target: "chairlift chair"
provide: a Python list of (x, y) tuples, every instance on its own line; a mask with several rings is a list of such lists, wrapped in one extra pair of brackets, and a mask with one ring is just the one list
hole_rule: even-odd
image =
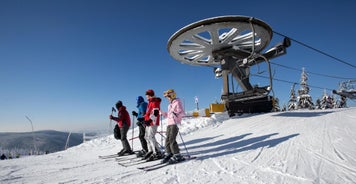
[(338, 95), (344, 97), (351, 99), (356, 99), (356, 90), (354, 86), (355, 83), (356, 85), (356, 80), (347, 80), (349, 81), (345, 81), (341, 82), (338, 90), (333, 90), (333, 93)]

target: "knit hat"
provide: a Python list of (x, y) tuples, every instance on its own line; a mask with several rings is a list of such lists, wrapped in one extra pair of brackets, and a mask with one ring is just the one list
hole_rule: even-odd
[(137, 98), (137, 102), (138, 104), (144, 101), (144, 98), (142, 96), (138, 96)]
[(151, 89), (150, 89), (146, 91), (146, 95), (153, 96), (154, 96), (154, 91)]
[(119, 100), (116, 104), (115, 104), (117, 109), (120, 109), (118, 108), (122, 107), (122, 101)]

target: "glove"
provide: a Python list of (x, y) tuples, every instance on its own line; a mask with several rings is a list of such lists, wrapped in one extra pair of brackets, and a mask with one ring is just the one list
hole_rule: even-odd
[(113, 120), (113, 116), (111, 114), (109, 117), (110, 120)]
[(145, 125), (148, 126), (150, 126), (150, 124), (152, 120), (148, 121), (145, 121)]
[(145, 122), (144, 124), (144, 118), (137, 118), (137, 124), (136, 122), (137, 126), (144, 126)]
[(154, 114), (153, 112), (154, 116), (156, 116), (156, 118), (159, 114), (159, 110), (155, 109), (157, 110), (154, 110)]
[(138, 113), (134, 111), (132, 111), (132, 115), (136, 117), (138, 116)]
[(138, 122), (140, 121), (136, 122), (137, 127), (138, 126), (142, 126), (142, 122)]

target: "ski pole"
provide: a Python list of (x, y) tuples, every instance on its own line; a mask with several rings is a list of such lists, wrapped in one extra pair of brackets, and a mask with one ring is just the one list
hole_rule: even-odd
[(181, 139), (186, 151), (188, 156), (190, 157), (190, 155), (184, 141), (180, 132), (178, 128), (178, 132), (179, 134)]
[[(181, 134), (179, 130), (179, 127), (178, 129), (178, 134), (179, 134), (183, 144), (187, 153), (188, 157), (190, 157), (190, 155), (184, 141)], [(173, 113), (177, 118), (177, 116), (173, 111)], [(176, 122), (175, 121), (175, 123), (176, 123)]]
[(161, 150), (165, 150), (165, 147), (159, 144)]
[[(163, 126), (162, 117), (162, 113), (160, 116), (161, 130), (162, 133), (163, 131)], [(161, 145), (163, 145), (163, 136), (161, 133)]]
[[(161, 140), (165, 139), (166, 138), (163, 134), (162, 132), (156, 132), (161, 136)], [(162, 140), (160, 145), (158, 142), (157, 142), (163, 151), (164, 149), (165, 151), (165, 147), (161, 145), (163, 145), (163, 141)]]
[[(160, 134), (162, 139), (163, 139), (167, 138), (162, 134), (165, 132), (159, 132), (159, 131), (156, 133)], [(162, 143), (161, 143), (162, 145), (164, 144)]]
[(134, 131), (134, 116), (132, 116), (132, 136), (131, 145), (132, 151), (134, 151), (133, 147), (133, 143)]

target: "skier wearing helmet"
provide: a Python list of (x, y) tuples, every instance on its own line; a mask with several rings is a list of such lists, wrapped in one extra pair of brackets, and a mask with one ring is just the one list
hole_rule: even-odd
[(176, 97), (176, 92), (172, 89), (170, 89), (164, 92), (164, 96), (169, 100), (168, 111), (169, 112), (162, 112), (162, 115), (167, 118), (167, 127), (166, 132), (165, 149), (166, 153), (165, 156), (161, 162), (164, 163), (168, 162), (171, 164), (186, 160), (181, 156), (178, 144), (177, 143), (176, 138), (179, 131), (178, 125), (181, 124), (182, 117), (185, 115), (184, 109), (182, 103), (180, 99)]
[(116, 121), (120, 130), (121, 139), (120, 137), (120, 139), (122, 143), (123, 149), (117, 154), (120, 156), (122, 156), (128, 154), (132, 154), (134, 153), (131, 148), (127, 139), (127, 133), (129, 129), (131, 123), (129, 114), (126, 109), (127, 108), (123, 105), (122, 101), (119, 100), (115, 105), (118, 112), (118, 116), (116, 117), (115, 117), (111, 115), (108, 117), (112, 120)]
[(161, 159), (163, 156), (161, 152), (157, 141), (155, 137), (155, 136), (157, 132), (157, 128), (160, 124), (160, 120), (159, 116), (160, 108), (161, 98), (155, 96), (154, 91), (150, 89), (146, 91), (146, 98), (148, 99), (148, 103), (146, 113), (144, 116), (146, 127), (145, 137), (148, 144), (148, 151), (145, 155), (143, 159), (147, 159), (145, 160), (150, 161)]

